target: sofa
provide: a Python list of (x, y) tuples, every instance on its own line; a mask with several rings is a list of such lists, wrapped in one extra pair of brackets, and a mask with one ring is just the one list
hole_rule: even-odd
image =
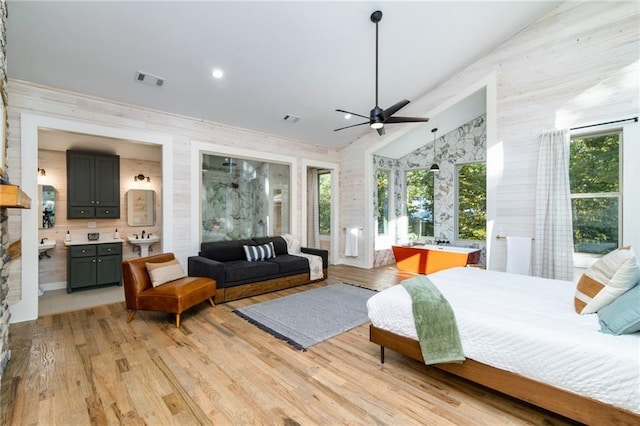
[[(302, 253), (316, 255), (322, 257), (322, 278), (315, 280), (310, 279), (310, 272), (309, 261), (304, 257), (289, 254), (287, 250), (287, 243), (282, 237), (257, 237), (249, 239), (227, 241), (207, 242), (202, 242), (198, 256), (192, 256), (188, 258), (188, 276), (213, 278), (217, 283), (217, 291), (215, 297), (215, 303), (222, 303), (318, 281), (327, 278), (328, 256), (328, 250), (309, 248), (300, 248)], [(262, 246), (269, 243), (273, 244), (275, 256), (264, 260), (249, 261), (244, 246)]]

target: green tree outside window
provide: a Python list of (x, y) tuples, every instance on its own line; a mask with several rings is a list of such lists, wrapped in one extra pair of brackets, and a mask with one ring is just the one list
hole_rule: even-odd
[(620, 189), (620, 148), (621, 134), (618, 130), (614, 132), (577, 136), (572, 138), (570, 146), (570, 162), (569, 173), (572, 203), (572, 208), (574, 252), (581, 253), (605, 254), (619, 246), (621, 196)]
[(319, 233), (322, 235), (329, 235), (331, 232), (331, 174), (327, 172), (318, 174), (319, 210)]
[(406, 172), (406, 205), (408, 221), (408, 233), (421, 237), (427, 236), (434, 237), (434, 174), (428, 170), (424, 169), (419, 170), (410, 170)]
[(377, 175), (377, 235), (387, 235), (388, 231), (389, 205), (389, 182), (390, 172), (387, 170), (378, 170)]
[(458, 239), (465, 240), (486, 240), (486, 163), (471, 163), (469, 164), (462, 164), (457, 167), (458, 197), (458, 207), (457, 211), (458, 229)]

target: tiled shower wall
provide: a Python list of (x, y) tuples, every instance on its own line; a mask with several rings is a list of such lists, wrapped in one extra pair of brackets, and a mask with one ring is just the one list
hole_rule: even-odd
[[(435, 175), (434, 239), (456, 242), (455, 233), (455, 168), (456, 164), (485, 161), (486, 157), (486, 115), (484, 114), (437, 139), (436, 144), (435, 156), (441, 172)], [(390, 196), (394, 198), (395, 208), (390, 219), (397, 219), (406, 215), (406, 195), (405, 171), (415, 169), (428, 169), (434, 161), (434, 156), (433, 141), (398, 159), (394, 159), (373, 155), (374, 173), (380, 170), (390, 170), (392, 177), (392, 190)], [(390, 264), (395, 262), (389, 248), (375, 251), (374, 258), (374, 267)], [(399, 241), (406, 237), (406, 232), (396, 229), (395, 241)], [(377, 197), (373, 196), (374, 204), (373, 213), (377, 212)], [(479, 247), (484, 247), (484, 242), (478, 242)], [(464, 245), (469, 242), (463, 242), (456, 245)]]
[[(275, 188), (286, 188), (283, 202), (288, 201), (289, 167), (276, 164), (264, 163), (249, 173), (235, 168), (231, 173), (217, 170), (209, 170), (203, 173), (202, 216), (202, 241), (213, 241), (243, 239), (253, 237), (267, 236), (270, 232), (268, 225), (269, 220), (274, 220), (270, 215), (269, 195), (266, 191)], [(285, 232), (289, 232), (288, 217), (284, 221)]]

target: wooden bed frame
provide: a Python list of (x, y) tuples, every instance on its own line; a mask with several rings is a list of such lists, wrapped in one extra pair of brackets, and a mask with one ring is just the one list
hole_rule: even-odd
[[(640, 415), (621, 408), (616, 407), (531, 379), (472, 360), (468, 359), (460, 364), (438, 364), (432, 366), (447, 372), (524, 401), (577, 421), (587, 424), (636, 425), (640, 424)], [(370, 341), (381, 346), (381, 362), (384, 363), (384, 349), (388, 348), (418, 361), (424, 362), (418, 341), (370, 325)]]

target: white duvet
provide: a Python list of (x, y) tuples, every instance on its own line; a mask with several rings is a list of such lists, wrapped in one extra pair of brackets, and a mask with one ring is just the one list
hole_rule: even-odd
[[(461, 267), (441, 271), (428, 275), (452, 306), (456, 317), (464, 351), (466, 357), (497, 368), (515, 373), (616, 406), (640, 413), (640, 334), (617, 336), (600, 333), (597, 314), (580, 315), (575, 312), (573, 305), (575, 286), (572, 282), (538, 278), (472, 268)], [(418, 340), (413, 320), (410, 296), (400, 284), (375, 294), (367, 303), (369, 318), (374, 326)]]

